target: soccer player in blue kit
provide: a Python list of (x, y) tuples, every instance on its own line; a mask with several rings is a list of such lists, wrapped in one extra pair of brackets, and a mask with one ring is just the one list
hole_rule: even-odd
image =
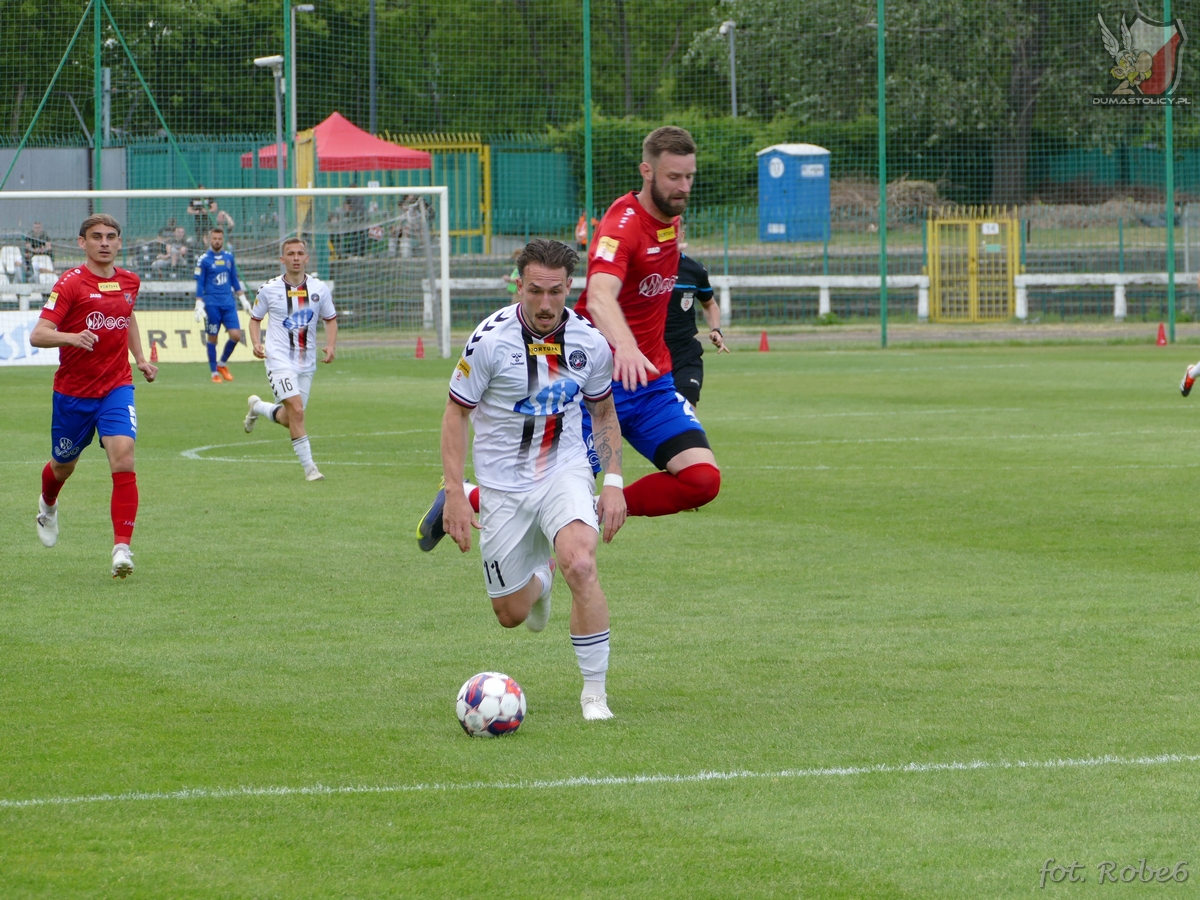
[[(195, 317), (197, 322), (206, 321), (207, 342), (206, 347), (213, 382), (232, 381), (233, 377), (227, 366), (228, 360), (242, 337), (234, 293), (247, 312), (251, 308), (237, 274), (233, 252), (224, 248), (224, 230), (218, 226), (209, 232), (210, 249), (198, 258), (194, 274), (196, 279), (196, 298)], [(216, 348), (221, 326), (226, 328), (227, 341), (218, 363)]]

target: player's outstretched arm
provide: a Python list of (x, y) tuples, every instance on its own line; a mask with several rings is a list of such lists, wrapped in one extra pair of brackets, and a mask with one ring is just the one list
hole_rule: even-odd
[(337, 320), (335, 318), (324, 321), (324, 325), (326, 341), (326, 345), (323, 349), (324, 357), (323, 362), (326, 364), (332, 363), (336, 354), (336, 344), (338, 329)]
[(147, 361), (144, 355), (140, 334), (140, 330), (135, 315), (131, 313), (129, 317), (128, 334), (128, 349), (133, 356), (137, 368), (143, 375), (147, 382), (154, 382), (158, 371), (158, 367)]
[(717, 349), (718, 354), (722, 352), (728, 353), (730, 352), (723, 339), (723, 333), (720, 327), (720, 306), (713, 298), (707, 301), (702, 301), (702, 307), (705, 320), (709, 327), (709, 339)]
[(602, 526), (602, 535), (605, 543), (609, 543), (626, 520), (627, 508), (623, 491), (622, 470), (622, 437), (613, 399), (610, 395), (603, 400), (587, 404), (592, 419), (594, 448), (605, 476), (597, 506), (597, 514)]
[(77, 333), (59, 332), (54, 324), (46, 319), (39, 319), (29, 337), (30, 344), (35, 347), (42, 348), (54, 348), (66, 346), (72, 346), (91, 351), (94, 345), (100, 338), (94, 333), (87, 330)]
[(588, 278), (587, 309), (594, 323), (614, 349), (613, 380), (621, 383), (627, 391), (631, 391), (659, 375), (658, 369), (642, 354), (621, 310), (618, 300), (622, 282), (617, 276), (607, 273), (597, 273)]
[(449, 399), (444, 413), (441, 437), (441, 448), (446, 495), (443, 516), (443, 527), (463, 552), (467, 552), (471, 546), (471, 527), (479, 528), (480, 524), (473, 511), (463, 489), (465, 461), (469, 439), (470, 423), (470, 411)]

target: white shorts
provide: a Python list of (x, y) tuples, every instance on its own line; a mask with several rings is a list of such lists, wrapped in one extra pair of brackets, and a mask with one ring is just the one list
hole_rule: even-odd
[(306, 408), (314, 372), (310, 371), (297, 373), (289, 369), (268, 367), (266, 374), (274, 395), (276, 402), (280, 402), (289, 397), (300, 396), (302, 400), (302, 408)]
[(588, 466), (564, 469), (534, 489), (526, 492), (509, 492), (480, 487), (480, 547), (484, 568), (487, 593), (492, 598), (508, 595), (522, 588), (539, 568), (545, 566), (553, 552), (553, 541), (559, 530), (577, 519), (599, 531), (594, 500), (595, 478)]

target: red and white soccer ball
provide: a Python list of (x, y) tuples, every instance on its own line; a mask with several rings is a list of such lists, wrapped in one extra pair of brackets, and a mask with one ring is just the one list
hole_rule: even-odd
[(526, 698), (519, 684), (505, 674), (485, 671), (470, 678), (459, 691), (456, 707), (458, 720), (467, 734), (476, 737), (486, 737), (501, 736), (516, 731), (523, 720), (526, 710)]

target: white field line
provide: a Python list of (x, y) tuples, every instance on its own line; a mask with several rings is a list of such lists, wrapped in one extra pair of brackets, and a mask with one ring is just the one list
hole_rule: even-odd
[[(281, 443), (279, 439), (261, 439), (208, 445), (187, 449), (180, 452), (181, 457), (188, 460), (212, 462), (252, 462), (268, 464), (295, 464), (295, 458), (277, 459), (244, 456), (240, 457), (217, 457), (200, 455), (207, 451), (233, 447), (243, 447), (251, 445), (272, 444)], [(436, 433), (435, 429), (416, 429), (412, 430), (390, 431), (336, 435), (310, 435), (310, 440), (320, 440)], [(421, 466), (433, 464), (419, 464), (392, 462), (343, 462), (322, 460), (322, 465), (375, 466), (385, 466), (392, 467), (416, 465)]]
[(1024, 434), (964, 435), (945, 435), (898, 437), (856, 438), (834, 438), (807, 440), (756, 441), (754, 446), (808, 446), (854, 444), (897, 443), (916, 443), (986, 441), (1053, 440), (1122, 436), (1163, 436), (1172, 437), (1184, 435), (1195, 436), (1195, 429), (1175, 430), (1147, 429), (1134, 431), (1096, 431), (1092, 432)]
[(808, 768), (758, 772), (739, 770), (725, 772), (711, 771), (679, 775), (579, 776), (555, 780), (483, 781), (460, 783), (420, 783), (405, 785), (359, 785), (331, 786), (319, 784), (297, 787), (282, 786), (221, 788), (187, 788), (174, 791), (121, 793), (22, 799), (0, 799), (0, 809), (20, 809), (36, 807), (57, 807), (87, 804), (243, 798), (254, 797), (327, 796), (363, 794), (395, 794), (452, 791), (511, 790), (546, 790), (589, 787), (690, 784), (742, 780), (839, 778), (881, 774), (1015, 770), (1049, 770), (1122, 766), (1147, 766), (1200, 762), (1200, 754), (1163, 754), (1149, 757), (1124, 757), (1109, 755), (1088, 758), (1029, 761), (982, 761)]

